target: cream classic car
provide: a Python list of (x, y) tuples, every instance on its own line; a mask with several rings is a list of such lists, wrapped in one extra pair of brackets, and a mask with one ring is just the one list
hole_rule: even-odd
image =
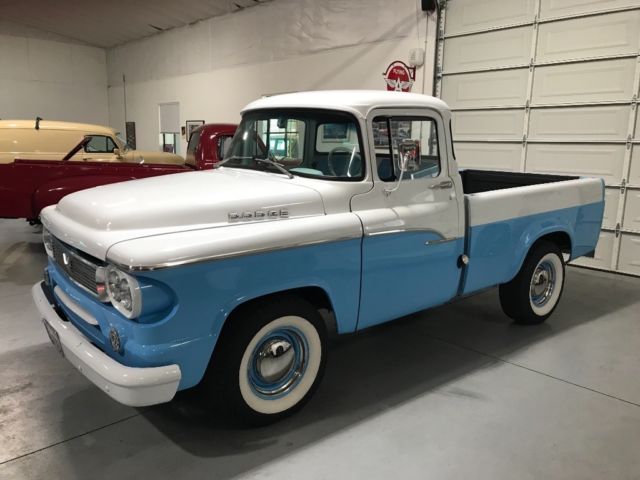
[(77, 160), (104, 162), (148, 163), (157, 164), (184, 164), (184, 158), (174, 154), (155, 151), (144, 151), (130, 149), (124, 140), (119, 137), (114, 129), (97, 125), (57, 121), (37, 120), (0, 120), (0, 163), (10, 163), (19, 158), (26, 158), (34, 160), (60, 160), (76, 145), (85, 137), (90, 136), (91, 140), (71, 160)]

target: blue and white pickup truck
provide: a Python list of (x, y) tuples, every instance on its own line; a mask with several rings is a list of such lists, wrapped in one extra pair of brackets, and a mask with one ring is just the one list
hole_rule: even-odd
[(318, 386), (327, 358), (327, 333), (349, 334), (496, 285), (504, 312), (519, 324), (537, 324), (547, 319), (559, 302), (565, 277), (565, 261), (594, 252), (602, 221), (604, 185), (600, 179), (458, 169), (454, 155), (448, 106), (436, 98), (415, 94), (373, 91), (327, 91), (280, 95), (258, 100), (245, 107), (240, 125), (219, 168), (108, 185), (75, 193), (43, 211), (44, 243), (49, 257), (44, 281), (33, 286), (33, 296), (52, 342), (77, 369), (115, 400), (138, 407), (170, 401), (177, 391), (198, 385), (241, 418), (256, 423), (273, 421), (300, 408)]

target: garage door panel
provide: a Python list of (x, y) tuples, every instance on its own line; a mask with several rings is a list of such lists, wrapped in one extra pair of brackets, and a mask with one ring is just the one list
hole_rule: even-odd
[(614, 229), (617, 222), (616, 221), (617, 213), (621, 196), (620, 189), (618, 188), (605, 188), (605, 207), (603, 217), (603, 228), (609, 228)]
[(628, 234), (622, 234), (620, 244), (620, 250), (618, 268), (621, 271), (638, 275), (640, 272), (640, 235)]
[(540, 15), (541, 19), (583, 14), (620, 8), (638, 6), (637, 0), (541, 0)]
[(640, 144), (634, 144), (632, 152), (631, 161), (630, 172), (627, 184), (634, 186), (640, 186)]
[(467, 168), (493, 170), (518, 171), (519, 169), (521, 152), (522, 148), (521, 144), (497, 144), (475, 143), (456, 143), (455, 146), (456, 159), (460, 168)]
[(532, 109), (530, 114), (529, 133), (529, 139), (546, 139), (570, 141), (625, 140), (627, 136), (627, 132), (629, 116), (629, 106), (599, 106), (593, 107), (557, 108)]
[(640, 232), (640, 190), (628, 189), (626, 194), (625, 211), (622, 226), (625, 230), (631, 230)]
[(624, 145), (584, 145), (542, 144), (527, 144), (526, 172), (535, 173), (548, 173), (599, 177), (603, 178), (606, 184), (617, 184), (621, 182), (625, 147)]
[(466, 71), (509, 66), (520, 66), (529, 64), (533, 31), (533, 27), (523, 27), (469, 36), (458, 37), (447, 40), (443, 69), (445, 73), (460, 71)]
[(637, 52), (639, 35), (640, 11), (635, 11), (604, 15), (540, 24), (536, 62), (542, 62), (589, 58), (613, 55), (633, 54)]
[(582, 103), (616, 101), (630, 101), (633, 95), (633, 82), (636, 64), (636, 58), (623, 59), (566, 64), (562, 65), (545, 66), (536, 68), (532, 98), (532, 104), (564, 104), (578, 102)]
[(596, 248), (595, 253), (593, 258), (582, 257), (573, 261), (572, 264), (607, 269), (611, 269), (611, 264), (615, 235), (611, 232), (602, 231), (600, 234)]
[(465, 32), (487, 29), (501, 26), (533, 21), (536, 0), (484, 0), (480, 2), (476, 0), (455, 0), (447, 4), (446, 28), (447, 36)]
[(516, 110), (461, 111), (454, 112), (452, 116), (453, 132), (454, 138), (458, 140), (495, 140), (499, 139), (520, 140), (523, 134), (524, 113), (524, 109), (518, 109)]
[(442, 97), (446, 99), (451, 108), (480, 108), (494, 106), (524, 106), (525, 102), (528, 73), (528, 68), (512, 70), (445, 76), (442, 83)]

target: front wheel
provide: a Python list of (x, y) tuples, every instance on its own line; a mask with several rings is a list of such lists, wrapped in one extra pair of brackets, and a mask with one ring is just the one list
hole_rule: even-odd
[(221, 338), (211, 365), (210, 391), (212, 395), (221, 396), (226, 408), (241, 422), (256, 425), (270, 423), (293, 413), (303, 406), (313, 394), (321, 379), (326, 361), (326, 335), (324, 325), (318, 312), (309, 303), (296, 297), (281, 297), (242, 311), (234, 317)]
[(500, 286), (499, 293), (501, 305), (504, 312), (518, 324), (532, 325), (542, 323), (552, 314), (560, 299), (563, 288), (565, 273), (565, 268), (561, 250), (556, 244), (544, 241), (537, 244), (530, 252), (526, 258), (521, 269), (513, 280)]

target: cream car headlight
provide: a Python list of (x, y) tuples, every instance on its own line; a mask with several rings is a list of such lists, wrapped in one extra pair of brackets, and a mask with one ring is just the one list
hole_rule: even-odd
[(134, 319), (140, 315), (142, 306), (142, 301), (140, 288), (137, 280), (132, 276), (125, 273), (113, 266), (107, 266), (105, 274), (105, 285), (108, 297), (114, 307), (125, 316), (130, 319)]
[(43, 242), (46, 252), (49, 257), (53, 257), (54, 256), (53, 249), (53, 237), (49, 231), (44, 227), (43, 228), (42, 234), (43, 238)]

